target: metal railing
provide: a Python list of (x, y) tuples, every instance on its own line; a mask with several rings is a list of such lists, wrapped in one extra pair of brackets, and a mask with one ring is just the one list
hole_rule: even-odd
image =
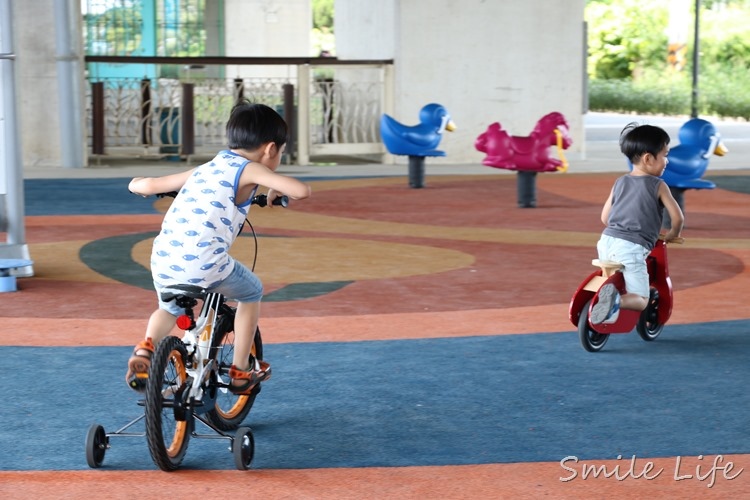
[[(179, 78), (99, 78), (92, 72), (88, 75), (86, 120), (90, 152), (95, 157), (103, 156), (190, 158), (194, 155), (211, 155), (225, 145), (224, 127), (232, 106), (242, 97), (274, 107), (287, 121), (292, 131), (287, 151), (296, 164), (308, 164), (312, 157), (386, 155), (379, 133), (380, 115), (393, 112), (393, 61), (341, 61), (331, 58), (236, 58), (214, 57), (192, 58), (87, 56), (86, 63), (178, 65), (184, 69)], [(229, 78), (211, 77), (205, 67), (236, 65), (238, 75), (251, 68), (253, 73), (260, 74), (265, 66), (286, 66), (287, 77), (240, 76)]]

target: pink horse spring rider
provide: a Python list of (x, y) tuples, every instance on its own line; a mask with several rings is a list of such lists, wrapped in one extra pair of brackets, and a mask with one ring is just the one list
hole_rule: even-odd
[[(568, 149), (572, 143), (568, 130), (568, 125), (564, 116), (558, 112), (552, 112), (542, 117), (537, 123), (530, 135), (526, 137), (512, 136), (505, 131), (498, 122), (493, 123), (475, 140), (475, 148), (487, 155), (482, 163), (487, 166), (517, 171), (518, 206), (524, 208), (536, 207), (535, 181), (537, 172), (567, 171), (568, 163), (564, 156), (563, 150)], [(560, 159), (552, 157), (549, 150), (550, 146), (556, 146)]]

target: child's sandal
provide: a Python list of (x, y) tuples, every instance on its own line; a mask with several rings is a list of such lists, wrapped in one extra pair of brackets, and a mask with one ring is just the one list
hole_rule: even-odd
[[(145, 339), (137, 344), (134, 349), (132, 356), (128, 359), (128, 370), (126, 374), (126, 382), (131, 389), (141, 392), (145, 391), (148, 379), (148, 372), (150, 368), (151, 360), (155, 349), (151, 339)], [(138, 354), (139, 351), (146, 351), (148, 354)]]
[(257, 368), (250, 370), (239, 370), (235, 365), (231, 365), (228, 375), (232, 379), (229, 386), (229, 390), (236, 395), (249, 395), (257, 384), (270, 378), (271, 374), (271, 366), (266, 362), (262, 361), (258, 361)]

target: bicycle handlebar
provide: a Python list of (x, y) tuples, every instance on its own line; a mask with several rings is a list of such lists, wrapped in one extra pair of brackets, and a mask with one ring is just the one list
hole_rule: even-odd
[(161, 198), (166, 197), (170, 197), (174, 198), (177, 196), (178, 192), (176, 191), (170, 191), (172, 192), (159, 193), (155, 195), (156, 197)]
[[(261, 207), (265, 207), (268, 203), (266, 194), (259, 194), (254, 196), (251, 202), (251, 204), (257, 205)], [(289, 201), (288, 196), (284, 195), (274, 199), (272, 205), (276, 206), (280, 206), (285, 208), (288, 207)], [(170, 197), (175, 198), (179, 192), (175, 191), (170, 191), (172, 192), (159, 193), (154, 196), (159, 198)]]
[[(268, 203), (266, 194), (260, 194), (253, 197), (251, 204), (254, 204), (264, 208)], [(288, 207), (289, 200), (288, 196), (284, 195), (274, 199), (271, 205), (277, 206)]]

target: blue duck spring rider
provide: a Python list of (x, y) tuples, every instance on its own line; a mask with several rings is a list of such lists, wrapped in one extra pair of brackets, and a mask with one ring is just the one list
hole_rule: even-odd
[(394, 155), (403, 155), (409, 157), (409, 183), (412, 188), (424, 188), (424, 158), (428, 156), (446, 156), (445, 152), (436, 149), (440, 143), (444, 131), (453, 131), (456, 127), (447, 111), (441, 104), (431, 103), (424, 106), (420, 111), (418, 124), (412, 126), (404, 125), (385, 113), (381, 116), (380, 131), (383, 142), (389, 152)]
[(721, 136), (711, 122), (694, 117), (682, 125), (678, 133), (679, 144), (670, 149), (668, 156), (668, 165), (662, 177), (670, 188), (683, 189), (712, 189), (716, 187), (714, 183), (701, 178), (707, 169), (711, 155), (724, 156), (728, 151), (721, 140)]
[[(684, 213), (684, 194), (687, 189), (712, 189), (716, 187), (714, 183), (701, 178), (707, 169), (711, 155), (723, 156), (729, 151), (722, 142), (720, 134), (712, 123), (704, 119), (692, 118), (683, 124), (678, 132), (679, 144), (671, 148), (668, 155), (668, 164), (662, 176), (679, 205)], [(665, 209), (663, 219), (663, 226), (667, 228), (671, 227), (671, 222)]]

